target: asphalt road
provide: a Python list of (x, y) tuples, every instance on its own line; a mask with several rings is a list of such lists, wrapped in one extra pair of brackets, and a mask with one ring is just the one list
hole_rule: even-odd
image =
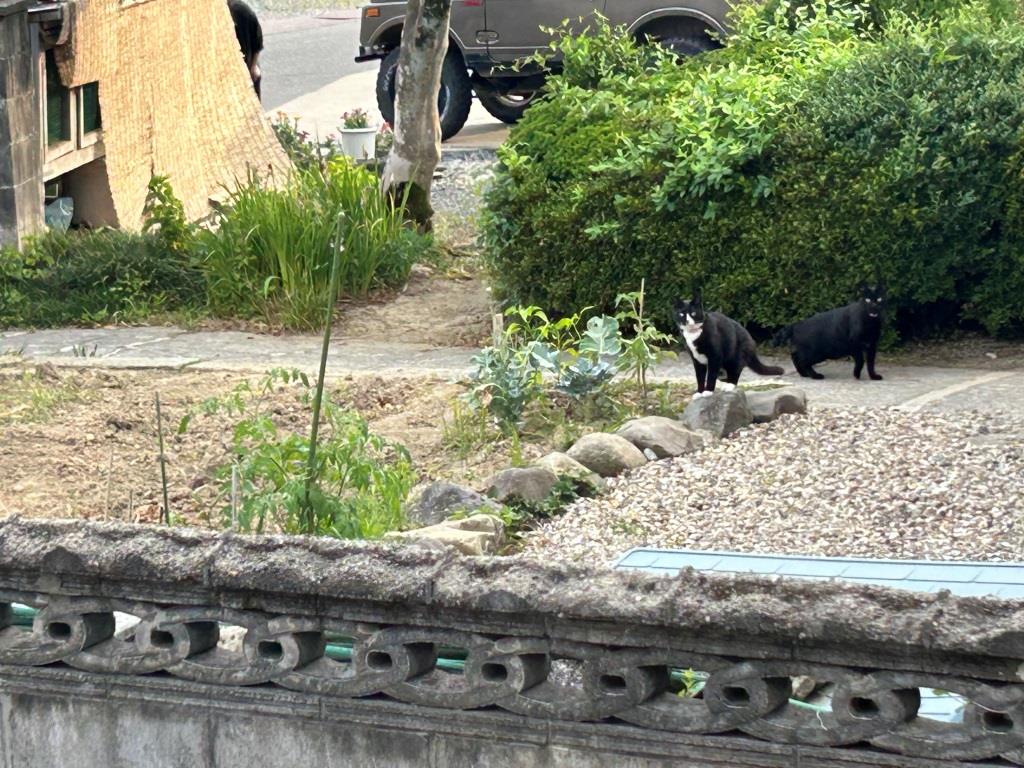
[(355, 10), (323, 11), (315, 15), (281, 15), (264, 12), (260, 14), (264, 35), (264, 51), (261, 56), (263, 103), (265, 109), (269, 111), (338, 80), (344, 76), (377, 68), (376, 61), (359, 64), (353, 61), (358, 49), (359, 21)]

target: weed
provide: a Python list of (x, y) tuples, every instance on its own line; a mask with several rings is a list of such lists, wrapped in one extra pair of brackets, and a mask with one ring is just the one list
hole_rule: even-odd
[(485, 411), (472, 408), (460, 400), (452, 402), (452, 409), (450, 419), (442, 415), (442, 444), (460, 459), (466, 459), (488, 442), (497, 437)]
[(647, 373), (650, 368), (666, 356), (674, 356), (674, 352), (658, 349), (657, 344), (672, 344), (672, 337), (659, 331), (644, 315), (645, 280), (641, 280), (640, 290), (636, 292), (621, 294), (616, 298), (616, 307), (621, 309), (615, 317), (621, 322), (631, 324), (633, 337), (622, 342), (622, 354), (618, 362), (620, 371), (634, 377), (645, 402), (648, 394)]
[(92, 349), (89, 349), (87, 345), (81, 344), (74, 344), (72, 347), (72, 353), (75, 358), (91, 358), (96, 356), (98, 351), (98, 344), (93, 345)]
[[(346, 538), (376, 538), (405, 524), (404, 502), (416, 478), (406, 449), (370, 433), (366, 423), (357, 413), (344, 409), (326, 396), (323, 401), (315, 456), (310, 439), (299, 434), (281, 432), (268, 409), (268, 395), (282, 386), (295, 389), (297, 401), (311, 412), (317, 384), (298, 370), (275, 369), (255, 386), (245, 381), (224, 398), (207, 399), (183, 419), (178, 432), (187, 430), (192, 419), (203, 414), (224, 413), (239, 417), (231, 434), (232, 458), (216, 470), (223, 526), (231, 526), (233, 519), (241, 532), (279, 530), (288, 533), (311, 533)], [(311, 454), (314, 459), (313, 484), (309, 484)]]
[(339, 270), (339, 291), (350, 296), (365, 296), (374, 286), (399, 284), (406, 279), (413, 263), (429, 253), (432, 241), (405, 228), (403, 210), (380, 194), (375, 176), (368, 170), (358, 168), (345, 158), (335, 158), (325, 165), (296, 170), (283, 189), (265, 188), (254, 176), (231, 191), (229, 201), (217, 217), (216, 231), (201, 233), (201, 266), (207, 277), (210, 307), (218, 315), (262, 316), (291, 328), (312, 329), (321, 327), (336, 239), (344, 248)]
[(37, 423), (47, 421), (59, 406), (82, 399), (83, 394), (76, 385), (70, 382), (45, 378), (36, 372), (25, 371), (14, 377), (0, 377), (0, 425), (19, 423)]
[(491, 508), (483, 508), (476, 510), (459, 510), (450, 516), (454, 519), (461, 519), (473, 514), (486, 514), (494, 516), (502, 521), (510, 547), (514, 547), (524, 533), (534, 527), (538, 521), (551, 518), (564, 512), (567, 505), (582, 495), (590, 495), (593, 491), (592, 487), (573, 478), (565, 477), (559, 479), (545, 499), (539, 502), (529, 502), (515, 497), (497, 509)]

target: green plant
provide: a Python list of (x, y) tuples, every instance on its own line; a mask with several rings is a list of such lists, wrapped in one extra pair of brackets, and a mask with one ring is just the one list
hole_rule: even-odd
[(384, 160), (389, 155), (394, 143), (394, 133), (389, 123), (385, 121), (381, 125), (376, 136), (375, 151), (376, 157), (378, 161)]
[[(416, 477), (408, 454), (403, 447), (372, 434), (359, 414), (346, 410), (327, 397), (322, 401), (322, 433), (318, 436), (313, 485), (309, 486), (309, 462), (313, 453), (311, 440), (297, 433), (283, 432), (274, 420), (267, 404), (267, 395), (278, 386), (295, 387), (299, 404), (311, 410), (316, 387), (299, 371), (276, 370), (269, 373), (255, 389), (246, 381), (225, 397), (208, 399), (181, 421), (179, 433), (186, 430), (197, 415), (222, 412), (239, 417), (231, 432), (232, 459), (216, 470), (220, 498), (226, 502), (231, 499), (233, 470), (239, 485), (236, 525), (243, 532), (278, 530), (289, 533), (308, 533), (346, 538), (377, 538), (390, 530), (400, 529), (406, 522), (403, 506)], [(232, 523), (232, 509), (229, 502), (220, 510), (225, 527)]]
[(1024, 330), (1024, 304), (1014, 298), (1024, 286), (1020, 159), (1024, 138), (1024, 24), (993, 2), (935, 2), (934, 13), (919, 2), (921, 19), (887, 8), (880, 26), (863, 7), (781, 0), (767, 8), (741, 3), (725, 48), (677, 64), (654, 58), (604, 29), (586, 41), (566, 37), (558, 43), (569, 55), (564, 73), (549, 78), (549, 97), (532, 106), (499, 152), (501, 163), (482, 220), (485, 255), (500, 298), (562, 316), (583, 305), (610, 312), (623, 288), (647, 278), (647, 315), (667, 330), (671, 300), (700, 285), (709, 304), (755, 329), (771, 329), (852, 299), (859, 282), (880, 275), (887, 284), (898, 333), (920, 332), (942, 322), (977, 321), (993, 333)]
[[(291, 328), (312, 329), (321, 327), (336, 238), (345, 247), (339, 270), (339, 288), (344, 295), (363, 296), (374, 287), (398, 284), (406, 280), (413, 262), (430, 256), (431, 240), (405, 228), (402, 208), (381, 196), (374, 174), (337, 157), (326, 164), (297, 170), (281, 188), (266, 187), (254, 177), (234, 189), (226, 206), (217, 214), (216, 228), (200, 236), (201, 266), (207, 277), (210, 307), (214, 314), (225, 316), (262, 316)], [(341, 230), (336, 229), (339, 216), (344, 217)]]
[(533, 358), (533, 350), (543, 348), (542, 342), (531, 342), (527, 348), (519, 348), (507, 343), (494, 347), (487, 347), (472, 358), (474, 369), (470, 376), (472, 388), (468, 395), (468, 401), (473, 408), (487, 410), (504, 429), (513, 430), (521, 418), (526, 405), (543, 394), (541, 370)]
[(648, 395), (647, 372), (655, 364), (668, 355), (675, 355), (671, 351), (659, 349), (658, 344), (673, 344), (673, 337), (659, 331), (644, 315), (645, 280), (641, 280), (640, 291), (622, 294), (616, 297), (616, 308), (622, 307), (615, 317), (622, 323), (629, 323), (632, 327), (632, 337), (622, 342), (622, 352), (619, 358), (619, 369), (628, 375), (634, 377), (645, 402)]
[(0, 249), (0, 326), (92, 325), (102, 323), (139, 321), (160, 313), (198, 311), (204, 302), (203, 277), (191, 260), (192, 232), (166, 178), (153, 177), (145, 205), (146, 220), (143, 233), (109, 229), (43, 233), (30, 239), (21, 252), (14, 249)]
[(154, 234), (158, 241), (170, 252), (180, 256), (188, 251), (194, 238), (194, 229), (187, 221), (182, 203), (175, 197), (171, 184), (166, 176), (154, 175), (148, 185), (148, 192), (143, 211), (144, 218), (143, 233)]
[(81, 400), (86, 396), (81, 388), (72, 381), (47, 379), (38, 371), (25, 371), (13, 376), (0, 376), (0, 425), (13, 424), (37, 423), (49, 420), (56, 410), (64, 404)]
[(279, 110), (271, 121), (271, 125), (282, 147), (294, 165), (303, 170), (313, 167), (319, 167), (329, 162), (341, 153), (334, 135), (329, 135), (323, 139), (314, 139), (308, 132), (300, 129), (298, 117), (291, 117)]
[(455, 400), (452, 405), (450, 418), (442, 414), (442, 444), (461, 459), (466, 459), (487, 443), (496, 437), (494, 430), (489, 421), (487, 410), (480, 408), (474, 408), (460, 400)]
[(342, 128), (347, 129), (364, 129), (369, 127), (369, 116), (367, 112), (361, 108), (357, 108), (346, 112), (341, 116)]
[(538, 502), (527, 501), (514, 497), (496, 509), (487, 507), (476, 510), (458, 510), (451, 515), (452, 519), (463, 519), (473, 514), (487, 514), (498, 518), (504, 525), (505, 534), (513, 546), (525, 532), (536, 526), (536, 522), (562, 514), (567, 506), (582, 495), (590, 496), (595, 490), (588, 484), (566, 477), (559, 479), (545, 498)]

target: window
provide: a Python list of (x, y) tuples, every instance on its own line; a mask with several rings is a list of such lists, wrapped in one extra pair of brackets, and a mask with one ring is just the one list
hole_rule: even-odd
[(47, 50), (45, 54), (46, 108), (46, 139), (47, 147), (72, 140), (71, 125), (71, 95), (69, 90), (61, 83), (53, 50)]
[(99, 86), (97, 82), (85, 84), (81, 89), (80, 100), (82, 116), (82, 134), (88, 134), (101, 129), (102, 125), (99, 97)]

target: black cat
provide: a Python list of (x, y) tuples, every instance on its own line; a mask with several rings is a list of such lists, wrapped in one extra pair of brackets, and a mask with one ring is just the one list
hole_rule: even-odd
[(675, 319), (692, 358), (696, 375), (698, 390), (694, 397), (710, 396), (714, 392), (719, 373), (724, 370), (728, 389), (735, 388), (744, 367), (748, 367), (757, 374), (775, 376), (784, 374), (782, 367), (766, 366), (758, 358), (754, 341), (748, 332), (737, 322), (718, 312), (705, 312), (699, 290), (692, 301), (677, 300), (674, 304)]
[(814, 370), (813, 365), (827, 360), (852, 356), (854, 360), (854, 376), (859, 379), (866, 359), (869, 377), (873, 380), (882, 380), (882, 376), (875, 371), (877, 345), (880, 337), (886, 296), (884, 288), (880, 285), (874, 287), (862, 286), (860, 299), (843, 307), (820, 313), (783, 329), (776, 334), (773, 340), (778, 347), (789, 343), (795, 367), (801, 376), (823, 380), (823, 375)]

